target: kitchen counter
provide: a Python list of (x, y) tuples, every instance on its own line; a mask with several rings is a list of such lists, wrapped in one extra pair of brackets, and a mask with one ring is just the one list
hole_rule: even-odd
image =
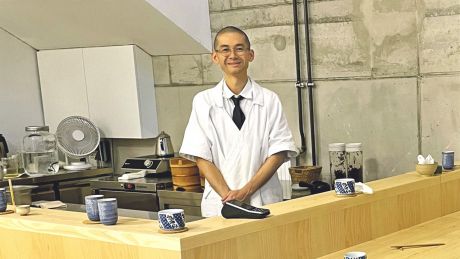
[[(42, 174), (32, 174), (30, 175), (12, 179), (13, 185), (25, 185), (36, 186), (39, 188), (33, 188), (31, 196), (32, 201), (43, 200), (60, 200), (67, 203), (84, 203), (84, 196), (91, 194), (89, 180), (113, 174), (113, 168), (93, 168), (88, 170), (76, 171), (60, 170), (59, 173), (46, 175)], [(8, 186), (8, 182), (5, 178), (3, 181), (0, 181), (0, 187)]]
[[(23, 217), (14, 214), (0, 215), (0, 241), (2, 245), (0, 257), (17, 258), (158, 258), (166, 259), (183, 258), (317, 258), (357, 245), (460, 211), (460, 167), (453, 171), (438, 176), (426, 177), (412, 172), (367, 183), (375, 190), (373, 195), (358, 195), (354, 197), (337, 197), (332, 191), (273, 204), (266, 206), (273, 213), (268, 218), (260, 220), (240, 219), (227, 220), (221, 217), (209, 218), (186, 223), (189, 231), (175, 234), (160, 234), (157, 220), (120, 217), (119, 224), (112, 226), (105, 226), (97, 224), (86, 225), (81, 222), (86, 219), (85, 213), (64, 211), (33, 209), (31, 215)], [(17, 243), (21, 243), (21, 249), (17, 249)]]
[[(84, 179), (89, 178), (100, 177), (110, 175), (114, 172), (112, 168), (91, 168), (91, 169), (79, 171), (70, 171), (63, 169), (59, 170), (59, 172), (55, 174), (33, 174), (24, 177), (14, 178), (12, 180), (14, 185), (35, 185), (48, 184), (56, 182), (70, 181)], [(4, 178), (0, 183), (0, 187), (7, 186), (9, 182)]]

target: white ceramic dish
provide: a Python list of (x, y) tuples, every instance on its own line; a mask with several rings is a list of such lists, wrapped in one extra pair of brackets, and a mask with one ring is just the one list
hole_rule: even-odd
[(90, 169), (92, 167), (91, 164), (87, 164), (83, 162), (73, 162), (69, 165), (65, 165), (64, 168), (64, 169), (69, 170), (74, 170), (74, 171)]

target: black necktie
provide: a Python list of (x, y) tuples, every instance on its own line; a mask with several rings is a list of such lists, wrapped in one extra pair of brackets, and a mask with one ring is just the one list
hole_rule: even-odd
[(241, 128), (245, 120), (245, 116), (242, 110), (241, 111), (240, 103), (241, 99), (245, 98), (241, 96), (237, 97), (233, 96), (231, 98), (235, 105), (235, 107), (233, 111), (233, 114), (232, 118), (238, 129), (242, 129)]

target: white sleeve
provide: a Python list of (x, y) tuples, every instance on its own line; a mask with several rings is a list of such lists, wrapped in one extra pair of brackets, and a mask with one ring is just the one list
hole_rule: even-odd
[(185, 130), (183, 141), (179, 152), (180, 156), (195, 162), (195, 157), (199, 157), (207, 160), (212, 162), (211, 146), (210, 141), (206, 133), (206, 129), (208, 124), (209, 118), (209, 106), (205, 103), (204, 99), (198, 95), (193, 99), (192, 110), (189, 121)]
[(275, 95), (271, 102), (270, 106), (272, 110), (271, 110), (269, 118), (269, 127), (270, 131), (269, 136), (269, 143), (268, 157), (276, 153), (283, 151), (288, 151), (288, 157), (294, 157), (298, 155), (297, 149), (296, 149), (292, 134), (284, 114), (281, 103), (277, 95)]

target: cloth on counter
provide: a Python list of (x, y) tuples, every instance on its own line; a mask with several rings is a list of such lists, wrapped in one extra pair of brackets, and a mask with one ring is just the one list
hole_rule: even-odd
[(68, 206), (64, 203), (58, 200), (54, 200), (56, 201), (37, 201), (32, 203), (33, 206), (42, 208), (43, 209), (63, 208), (62, 207), (64, 208)]

